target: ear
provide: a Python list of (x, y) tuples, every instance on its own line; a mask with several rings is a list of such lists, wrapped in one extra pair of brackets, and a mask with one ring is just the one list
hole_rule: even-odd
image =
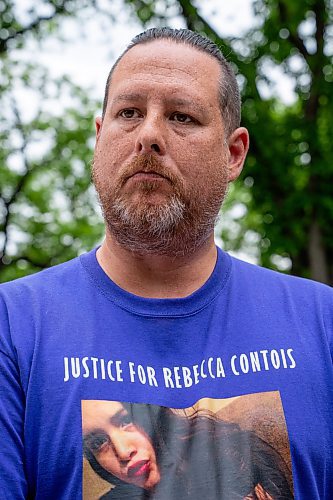
[(249, 134), (246, 128), (242, 127), (239, 127), (231, 134), (228, 140), (229, 154), (229, 168), (228, 181), (231, 182), (237, 179), (241, 172), (244, 164), (249, 147)]
[(102, 124), (102, 118), (100, 117), (96, 117), (95, 121), (96, 139), (96, 143), (98, 142), (101, 130)]

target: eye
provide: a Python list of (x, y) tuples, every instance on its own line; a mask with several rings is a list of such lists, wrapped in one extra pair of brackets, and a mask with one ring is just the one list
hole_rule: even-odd
[(184, 113), (176, 112), (177, 113), (173, 113), (170, 118), (174, 121), (178, 122), (179, 123), (183, 123), (185, 124), (194, 122), (194, 119), (190, 116), (189, 115)]
[(97, 431), (92, 433), (84, 439), (84, 446), (93, 453), (97, 453), (101, 451), (104, 447), (110, 443), (110, 441), (109, 436), (105, 433), (101, 431)]
[(136, 109), (130, 108), (126, 108), (128, 109), (124, 109), (119, 112), (119, 116), (123, 118), (128, 119), (136, 118), (140, 116), (138, 111)]
[(121, 417), (120, 427), (123, 428), (124, 428), (128, 426), (132, 426), (133, 424), (133, 423), (129, 415), (125, 415)]

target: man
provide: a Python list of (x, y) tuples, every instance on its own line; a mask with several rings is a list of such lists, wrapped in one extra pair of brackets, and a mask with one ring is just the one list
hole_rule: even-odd
[[(333, 491), (332, 424), (333, 380), (332, 355), (333, 298), (331, 290), (324, 285), (282, 275), (241, 262), (216, 249), (213, 237), (213, 228), (229, 182), (235, 180), (241, 172), (249, 144), (247, 129), (239, 126), (240, 106), (236, 80), (227, 62), (212, 42), (189, 30), (152, 29), (136, 37), (114, 66), (108, 79), (102, 117), (96, 120), (96, 145), (93, 166), (93, 179), (102, 205), (106, 226), (106, 237), (101, 247), (67, 263), (35, 275), (2, 286), (0, 300), (1, 402), (0, 433), (2, 445), (0, 490), (5, 499), (39, 498), (72, 499), (82, 496), (82, 403), (94, 400), (152, 404), (173, 408), (187, 408), (203, 398), (217, 399), (252, 394), (274, 394), (282, 402), (290, 445), (295, 498), (329, 500)], [(125, 445), (118, 456), (124, 476), (134, 472), (143, 475), (152, 467), (149, 463), (133, 465), (133, 452)], [(223, 498), (223, 484), (238, 480), (216, 474), (215, 500)], [(203, 466), (214, 467), (213, 453), (202, 449)], [(85, 485), (84, 498), (98, 498), (100, 494), (93, 493)], [(111, 443), (99, 444), (102, 453)]]

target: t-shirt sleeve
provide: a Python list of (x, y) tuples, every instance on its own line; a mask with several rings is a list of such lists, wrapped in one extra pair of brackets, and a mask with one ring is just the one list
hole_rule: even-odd
[(329, 290), (330, 293), (326, 295), (328, 295), (327, 300), (324, 301), (324, 324), (328, 343), (330, 350), (332, 362), (333, 365), (333, 290), (331, 287)]
[(7, 310), (4, 301), (0, 295), (0, 440), (1, 444), (0, 463), (0, 484), (1, 498), (6, 498), (6, 500), (19, 500), (27, 498), (27, 483), (24, 462), (24, 425), (25, 399), (23, 390), (21, 386), (19, 368), (16, 358), (16, 354), (11, 342), (9, 324)]

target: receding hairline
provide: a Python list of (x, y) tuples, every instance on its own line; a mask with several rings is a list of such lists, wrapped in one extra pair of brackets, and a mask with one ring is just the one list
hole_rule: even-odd
[[(136, 48), (150, 44), (157, 43), (164, 44), (172, 46), (173, 45), (179, 45), (188, 48), (205, 55), (211, 59), (216, 61), (221, 68), (220, 62), (216, 56), (208, 52), (203, 48), (198, 45), (194, 45), (185, 39), (179, 39), (175, 38), (165, 37), (164, 38), (160, 37), (161, 38), (153, 38), (141, 41), (135, 44), (129, 44), (128, 46), (117, 59), (112, 68), (114, 70), (127, 53), (131, 51)], [(227, 65), (229, 63), (226, 61)]]
[(223, 68), (219, 60), (213, 55), (198, 46), (194, 46), (187, 41), (182, 39), (162, 38), (151, 39), (145, 40), (137, 44), (133, 45), (129, 45), (121, 54), (117, 59), (113, 65), (109, 73), (107, 81), (107, 85), (109, 86), (112, 80), (112, 76), (119, 65), (126, 55), (134, 49), (139, 48), (146, 45), (155, 43), (166, 44), (171, 46), (175, 44), (186, 47), (206, 56), (217, 63), (220, 70), (220, 75), (223, 76)]
[[(112, 67), (109, 74), (107, 82), (108, 90), (110, 93), (110, 87), (112, 82), (112, 78), (116, 70), (120, 64), (124, 59), (128, 53), (143, 46), (156, 42), (157, 43), (170, 45), (170, 47), (175, 44), (180, 45), (186, 47), (191, 50), (192, 49), (196, 52), (208, 57), (217, 64), (216, 68), (219, 70), (218, 75), (217, 85), (219, 86), (220, 80), (223, 76), (223, 69), (219, 63), (219, 61), (214, 56), (199, 48), (189, 44), (182, 40), (173, 39), (159, 38), (160, 39), (155, 39), (144, 41), (140, 43), (130, 47), (123, 52), (116, 61)], [(103, 109), (103, 116), (106, 110), (107, 109)], [(156, 55), (152, 54), (151, 59)]]
[[(229, 134), (240, 125), (240, 108), (241, 102), (236, 77), (231, 65), (227, 60), (218, 46), (208, 38), (198, 34), (189, 30), (170, 30), (175, 32), (180, 31), (188, 32), (198, 36), (211, 47), (208, 48), (184, 37), (174, 37), (166, 32), (166, 35), (153, 37), (142, 39), (140, 37), (150, 31), (154, 31), (156, 29), (151, 29), (134, 37), (130, 43), (117, 59), (113, 65), (109, 73), (106, 84), (103, 105), (102, 119), (104, 118), (109, 96), (109, 89), (114, 71), (127, 53), (137, 46), (144, 45), (155, 42), (168, 42), (171, 47), (172, 43), (180, 45), (186, 46), (206, 55), (217, 62), (220, 70), (220, 74), (217, 82), (221, 113), (226, 122), (226, 129)], [(227, 96), (227, 89), (230, 90), (232, 95)], [(232, 104), (233, 109), (230, 113), (230, 104)], [(158, 33), (161, 30), (157, 28)]]

